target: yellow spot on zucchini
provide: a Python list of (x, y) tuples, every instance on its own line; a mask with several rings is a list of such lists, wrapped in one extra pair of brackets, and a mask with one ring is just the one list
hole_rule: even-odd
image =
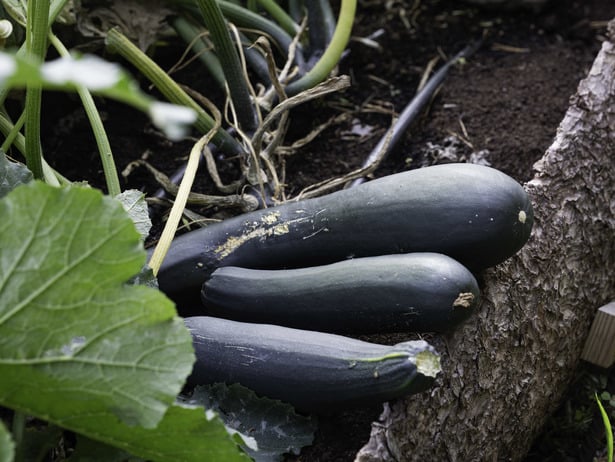
[(441, 371), (440, 358), (437, 354), (429, 351), (424, 351), (417, 354), (415, 358), (415, 363), (418, 372), (426, 376), (435, 377)]
[(257, 226), (251, 229), (244, 231), (240, 236), (230, 236), (214, 250), (220, 259), (225, 258), (241, 246), (252, 239), (283, 235), (289, 233), (289, 228), (287, 223), (280, 223), (276, 224), (280, 216), (280, 212), (273, 212), (262, 217), (261, 220), (262, 226)]
[(281, 213), (276, 211), (269, 214), (265, 215), (261, 218), (261, 222), (268, 225), (272, 225), (276, 223), (279, 219)]
[(470, 308), (475, 298), (474, 294), (470, 292), (463, 292), (465, 293), (460, 293), (453, 303), (453, 308), (457, 307), (464, 308)]

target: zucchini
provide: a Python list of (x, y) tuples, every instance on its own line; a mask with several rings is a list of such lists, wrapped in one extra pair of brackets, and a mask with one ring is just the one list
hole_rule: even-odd
[(411, 253), (352, 259), (322, 266), (285, 270), (255, 270), (229, 266), (216, 269), (205, 282), (202, 289), (202, 299), (208, 314), (241, 321), (276, 324), (304, 329), (341, 333), (363, 333), (448, 331), (470, 316), (479, 299), (478, 284), (471, 272), (452, 258), (437, 253)]
[(372, 405), (422, 391), (430, 387), (440, 368), (439, 358), (432, 346), (423, 340), (405, 342), (392, 346), (380, 345), (333, 334), (309, 331), (271, 325), (245, 323), (203, 316), (185, 318), (185, 324), (191, 333), (197, 358), (188, 381), (189, 385), (223, 382), (229, 384), (238, 383), (264, 396), (290, 403), (299, 410), (317, 413)]
[(488, 167), (471, 164), (445, 164), (399, 173), (371, 181), (351, 189), (342, 190), (320, 197), (247, 213), (183, 235), (174, 240), (158, 274), (159, 288), (176, 301), (184, 296), (197, 300), (200, 288), (209, 274), (219, 267), (232, 266), (261, 269), (293, 268), (326, 264), (349, 258), (415, 252), (434, 252), (449, 255), (473, 271), (496, 265), (517, 252), (529, 238), (533, 220), (531, 202), (520, 184), (500, 171)]

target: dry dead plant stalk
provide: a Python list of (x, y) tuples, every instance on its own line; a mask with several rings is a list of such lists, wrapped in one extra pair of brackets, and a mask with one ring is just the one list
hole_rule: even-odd
[[(372, 172), (379, 166), (387, 151), (390, 140), (392, 136), (392, 131), (389, 130), (384, 143), (372, 161), (367, 165), (354, 170), (340, 177), (325, 180), (307, 187), (302, 190), (293, 200), (297, 201), (319, 196), (335, 188), (342, 186), (351, 181), (364, 177)], [(392, 126), (396, 123), (396, 119), (393, 119), (391, 126)]]
[[(258, 208), (258, 202), (253, 196), (246, 194), (209, 195), (198, 193), (191, 191), (188, 195), (187, 204), (195, 206), (206, 207), (235, 208), (239, 208), (245, 212), (252, 211)], [(172, 182), (166, 174), (158, 170), (145, 160), (140, 159), (132, 162), (131, 167), (136, 165), (145, 167), (153, 176), (157, 183), (168, 193), (172, 196), (176, 196), (178, 192), (179, 188), (176, 184)]]

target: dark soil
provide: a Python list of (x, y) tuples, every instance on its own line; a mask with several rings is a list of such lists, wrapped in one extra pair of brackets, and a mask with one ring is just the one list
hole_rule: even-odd
[[(377, 176), (433, 162), (479, 158), (523, 181), (532, 177), (531, 166), (548, 148), (578, 83), (586, 74), (599, 48), (607, 21), (615, 16), (615, 3), (611, 0), (561, 0), (552, 2), (542, 11), (487, 11), (452, 0), (407, 0), (375, 1), (360, 1), (354, 35), (359, 38), (382, 31), (377, 40), (379, 50), (354, 40), (339, 72), (352, 76), (352, 87), (343, 93), (295, 110), (288, 138), (289, 143), (306, 135), (312, 128), (336, 115), (346, 113), (347, 117), (329, 127), (313, 142), (285, 159), (287, 195), (295, 195), (304, 187), (326, 178), (342, 175), (361, 164), (391, 121), (391, 111), (400, 112), (413, 95), (430, 60), (452, 56), (472, 41), (484, 36), (484, 44), (476, 54), (454, 68), (428, 108), (412, 126), (402, 143), (376, 172)], [(84, 179), (104, 189), (96, 148), (84, 115), (65, 96), (51, 95), (43, 103), (49, 121), (44, 134), (47, 159), (72, 180)], [(146, 157), (159, 169), (169, 174), (180, 165), (192, 145), (188, 142), (172, 144), (153, 132), (144, 116), (117, 104), (100, 102), (120, 171), (135, 159)], [(304, 450), (298, 461), (350, 461), (369, 437), (370, 423), (380, 414), (380, 407), (320, 418), (321, 424), (315, 445)], [(144, 169), (136, 169), (125, 181), (124, 187), (140, 189), (151, 195), (159, 188)], [(207, 86), (196, 63), (175, 76), (181, 81), (205, 92)], [(155, 57), (170, 65), (179, 55), (176, 49), (160, 49)], [(231, 175), (236, 164), (231, 160), (221, 160), (228, 167), (222, 172)], [(533, 460), (545, 460), (543, 449), (538, 444)], [(196, 188), (208, 191), (208, 180), (204, 174)], [(586, 460), (572, 453), (569, 460)]]

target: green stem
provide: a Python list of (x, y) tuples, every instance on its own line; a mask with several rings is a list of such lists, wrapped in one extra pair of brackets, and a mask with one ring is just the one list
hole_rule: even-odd
[(288, 0), (288, 11), (291, 17), (297, 23), (301, 21), (305, 14), (304, 4), (303, 0)]
[[(250, 28), (260, 31), (265, 35), (271, 37), (284, 54), (287, 54), (294, 38), (278, 25), (257, 13), (248, 10), (233, 3), (223, 0), (219, 0), (220, 7), (223, 14), (240, 27)], [(302, 65), (304, 61), (301, 49), (299, 45), (296, 51), (296, 58), (297, 64)]]
[[(53, 24), (60, 13), (68, 1), (69, 0), (52, 0), (51, 4), (49, 7), (48, 24)], [(6, 99), (9, 93), (10, 89), (5, 87), (0, 89), (0, 105), (2, 105)], [(26, 51), (26, 45), (22, 43), (22, 46), (15, 52), (19, 55), (23, 55)]]
[[(19, 118), (12, 128), (10, 128), (6, 136), (5, 140), (0, 148), (1, 151), (6, 153), (14, 142), (16, 142), (16, 138), (21, 134), (20, 132), (22, 127), (25, 122), (25, 116), (26, 114), (24, 110), (21, 114)], [(25, 143), (21, 149), (18, 148), (22, 154), (25, 153)]]
[[(0, 114), (0, 131), (7, 137), (2, 146), (2, 150), (5, 152), (8, 152), (10, 146), (13, 145), (25, 156), (25, 139), (22, 133), (16, 130), (16, 125), (13, 125), (12, 121), (4, 114)], [(9, 138), (13, 138), (12, 139), (10, 144), (6, 142)], [(22, 113), (22, 117), (25, 117), (25, 113), (26, 112)]]
[(199, 7), (219, 59), (228, 85), (230, 97), (233, 103), (240, 128), (250, 134), (256, 129), (257, 121), (255, 109), (251, 99), (250, 93), (244, 70), (239, 58), (236, 45), (231, 38), (226, 21), (216, 0), (196, 0)]
[[(294, 38), (278, 25), (272, 21), (248, 9), (229, 1), (220, 0), (217, 2), (225, 17), (239, 27), (260, 31), (261, 34), (271, 38), (278, 48), (286, 55)], [(198, 13), (194, 7), (194, 0), (170, 0), (175, 4), (193, 13)], [(296, 52), (296, 60), (298, 65), (302, 66), (304, 61), (300, 46)]]
[(286, 12), (283, 8), (281, 8), (277, 2), (273, 0), (258, 0), (258, 2), (271, 16), (286, 32), (292, 36), (296, 35), (299, 31), (300, 28)]
[(356, 11), (356, 0), (342, 0), (340, 11), (336, 28), (330, 43), (320, 59), (312, 69), (302, 77), (288, 85), (285, 92), (290, 96), (298, 93), (312, 87), (325, 80), (338, 63), (342, 53), (348, 44)]
[(311, 53), (312, 52), (325, 50), (332, 38), (336, 28), (335, 19), (331, 6), (328, 0), (306, 0), (306, 7), (308, 11), (308, 21), (309, 41)]
[(224, 73), (219, 60), (210, 48), (209, 44), (201, 37), (205, 30), (194, 24), (182, 16), (177, 16), (172, 21), (172, 26), (181, 38), (190, 45), (196, 55), (205, 66), (221, 89), (225, 89), (225, 82)]
[(607, 442), (607, 462), (613, 462), (613, 433), (612, 428), (609, 417), (602, 404), (600, 399), (595, 392), (595, 399), (598, 405), (605, 429), (605, 433)]
[[(183, 40), (191, 46), (197, 56), (205, 66), (223, 92), (226, 88), (226, 82), (220, 62), (216, 55), (213, 53), (211, 44), (204, 40), (202, 34), (207, 30), (192, 23), (183, 17), (178, 15), (172, 22), (173, 27)], [(250, 46), (250, 44), (243, 34), (240, 34), (246, 62), (259, 78), (267, 84), (271, 84), (266, 61), (262, 55), (255, 49)]]
[[(113, 197), (122, 193), (116, 166), (109, 141), (101, 118), (91, 93), (84, 86), (78, 86), (77, 91), (89, 120), (97, 145), (107, 186), (108, 194)], [(49, 38), (51, 43), (58, 52), (60, 56), (68, 58), (71, 56), (69, 52), (61, 41), (50, 31)]]
[[(0, 131), (8, 137), (14, 138), (12, 141), (12, 145), (16, 147), (21, 153), (25, 155), (25, 138), (23, 134), (15, 130), (16, 125), (13, 125), (11, 121), (3, 114), (0, 113)], [(42, 165), (45, 182), (52, 186), (67, 185), (72, 183), (66, 178), (49, 166), (43, 157), (42, 159)], [(9, 144), (3, 152), (7, 152), (10, 145)], [(6, 141), (3, 146), (6, 144)]]
[(15, 462), (20, 462), (24, 460), (24, 456), (23, 437), (25, 429), (26, 421), (26, 416), (23, 412), (15, 411), (13, 416), (12, 425), (12, 433), (15, 444), (16, 449), (15, 454)]
[[(215, 125), (213, 118), (180, 87), (171, 77), (118, 30), (115, 28), (108, 31), (105, 44), (112, 50), (118, 53), (138, 69), (170, 102), (192, 108), (197, 112), (196, 128), (202, 133), (208, 133)], [(218, 129), (212, 140), (222, 151), (228, 154), (241, 154), (245, 151), (239, 142), (225, 131)]]
[[(35, 178), (43, 180), (42, 155), (40, 140), (40, 126), (42, 91), (40, 85), (26, 85), (26, 92), (25, 105), (26, 117), (25, 121), (26, 161), (27, 167), (31, 170)], [(27, 5), (26, 52), (30, 59), (37, 62), (42, 62), (46, 53), (47, 45), (48, 19), (49, 11), (49, 1), (43, 0), (30, 0)]]

